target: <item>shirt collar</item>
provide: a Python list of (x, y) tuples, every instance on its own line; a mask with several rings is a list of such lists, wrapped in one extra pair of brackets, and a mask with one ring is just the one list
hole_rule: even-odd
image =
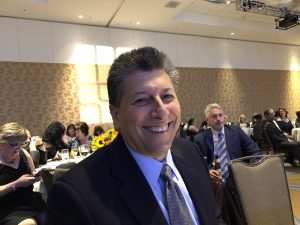
[(159, 161), (153, 158), (146, 156), (143, 155), (133, 150), (127, 146), (131, 154), (137, 163), (139, 167), (143, 173), (148, 182), (151, 187), (153, 187), (157, 184), (161, 171), (163, 164), (167, 163), (172, 169), (176, 177), (178, 177), (178, 172), (174, 164), (170, 150), (168, 150), (167, 155), (164, 161)]
[(217, 135), (221, 132), (224, 136), (224, 125), (221, 130), (222, 131), (213, 130), (215, 129), (211, 128), (213, 135), (219, 136)]

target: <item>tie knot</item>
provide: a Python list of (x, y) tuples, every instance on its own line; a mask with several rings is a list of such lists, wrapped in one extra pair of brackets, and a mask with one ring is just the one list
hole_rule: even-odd
[(164, 181), (171, 181), (172, 179), (172, 170), (170, 166), (166, 164), (164, 164), (161, 171), (160, 176)]
[(219, 132), (218, 135), (219, 138), (222, 138), (223, 137), (223, 133), (221, 132)]

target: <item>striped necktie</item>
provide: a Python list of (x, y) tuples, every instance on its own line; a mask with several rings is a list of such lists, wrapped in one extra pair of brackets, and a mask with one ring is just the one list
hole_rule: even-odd
[(164, 192), (167, 205), (166, 209), (167, 208), (170, 220), (171, 225), (193, 225), (189, 210), (183, 195), (179, 187), (176, 182), (173, 181), (172, 176), (172, 170), (170, 166), (166, 164), (164, 164), (161, 171), (160, 176), (160, 177), (165, 183), (165, 187)]
[(221, 170), (223, 181), (224, 181), (228, 178), (229, 174), (227, 163), (228, 163), (227, 153), (226, 148), (225, 141), (226, 141), (223, 133), (221, 132), (219, 132), (218, 137), (218, 148), (217, 152), (219, 157), (220, 162)]

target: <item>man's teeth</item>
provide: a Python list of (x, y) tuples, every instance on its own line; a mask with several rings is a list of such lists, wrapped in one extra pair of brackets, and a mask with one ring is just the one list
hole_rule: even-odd
[(167, 130), (168, 129), (168, 125), (164, 125), (166, 126), (161, 126), (149, 127), (149, 130), (153, 132), (162, 132)]

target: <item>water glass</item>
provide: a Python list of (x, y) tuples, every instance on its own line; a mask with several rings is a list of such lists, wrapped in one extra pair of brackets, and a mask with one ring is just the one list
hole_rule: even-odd
[(61, 156), (62, 160), (66, 160), (69, 159), (69, 150), (67, 149), (61, 149)]

